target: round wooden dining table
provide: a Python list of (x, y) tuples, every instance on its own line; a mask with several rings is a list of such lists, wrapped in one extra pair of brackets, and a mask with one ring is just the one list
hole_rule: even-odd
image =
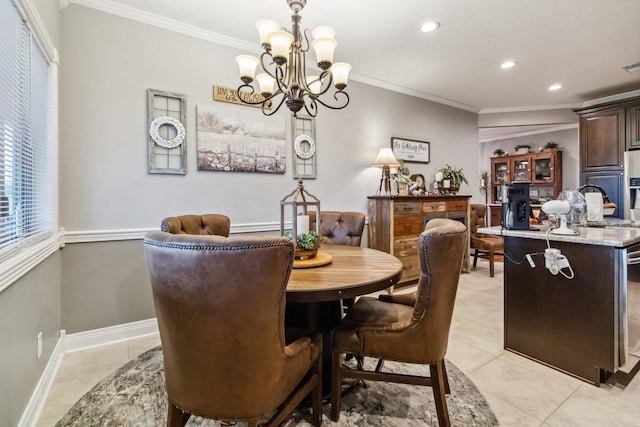
[(329, 395), (331, 383), (331, 333), (342, 317), (342, 299), (352, 298), (388, 288), (397, 283), (401, 276), (403, 268), (401, 261), (391, 254), (373, 249), (340, 245), (323, 245), (319, 251), (332, 256), (331, 263), (318, 267), (293, 269), (287, 286), (286, 297), (287, 304), (285, 316), (285, 324), (296, 329), (307, 329), (322, 334), (323, 340), (323, 393), (325, 397)]
[(395, 256), (381, 251), (367, 248), (338, 245), (323, 245), (318, 251), (331, 255), (332, 259), (331, 263), (320, 267), (304, 268), (293, 268), (287, 287), (287, 302), (298, 303), (308, 303), (332, 301), (337, 301), (379, 291), (392, 286), (399, 280), (402, 273), (403, 264)]

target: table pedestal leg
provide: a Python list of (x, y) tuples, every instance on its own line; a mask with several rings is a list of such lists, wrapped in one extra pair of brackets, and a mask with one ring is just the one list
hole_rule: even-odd
[(312, 332), (321, 334), (323, 342), (322, 366), (323, 396), (329, 396), (331, 389), (331, 379), (332, 375), (331, 364), (331, 333), (341, 319), (342, 315), (342, 311), (340, 300), (334, 301), (307, 303), (287, 303), (285, 315), (285, 326), (301, 329), (306, 329)]

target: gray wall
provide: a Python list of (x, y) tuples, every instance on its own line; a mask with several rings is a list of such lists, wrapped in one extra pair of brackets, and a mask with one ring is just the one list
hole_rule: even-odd
[(530, 145), (532, 151), (536, 151), (548, 141), (552, 141), (559, 144), (558, 149), (563, 151), (562, 159), (563, 165), (563, 188), (577, 188), (579, 185), (579, 128), (558, 131), (506, 139), (481, 143), (480, 148), (481, 169), (490, 171), (490, 158), (493, 157), (493, 151), (497, 148), (502, 148), (506, 153), (514, 154), (514, 147), (519, 144), (525, 144)]
[[(61, 322), (60, 313), (61, 300), (60, 285), (60, 257), (58, 252), (49, 257), (17, 281), (0, 293), (0, 368), (0, 426), (15, 426), (20, 418), (58, 340)], [(37, 334), (43, 332), (43, 350), (41, 358), (37, 360)]]
[[(295, 188), (289, 157), (285, 175), (196, 171), (195, 105), (213, 105), (221, 109), (246, 108), (212, 101), (212, 84), (236, 87), (239, 81), (234, 59), (239, 51), (113, 16), (73, 4), (62, 11), (61, 98), (61, 224), (67, 230), (81, 233), (96, 230), (127, 229), (157, 227), (163, 217), (183, 213), (221, 212), (230, 216), (233, 224), (275, 223), (279, 221), (279, 200)], [(389, 146), (391, 136), (431, 141), (431, 164), (409, 164), (412, 173), (423, 173), (430, 182), (436, 170), (449, 163), (462, 167), (473, 183), (462, 192), (478, 195), (478, 145), (477, 114), (353, 82), (347, 87), (353, 101), (344, 111), (321, 110), (316, 120), (316, 138), (318, 146), (318, 179), (305, 182), (309, 191), (320, 198), (323, 209), (366, 211), (366, 197), (376, 192), (381, 170), (370, 166), (380, 148)], [(141, 242), (131, 241), (114, 243), (68, 244), (63, 250), (62, 296), (63, 315), (62, 326), (70, 333), (153, 317)], [(146, 172), (146, 88), (151, 88), (187, 94), (187, 127), (188, 172), (186, 176), (150, 175)]]

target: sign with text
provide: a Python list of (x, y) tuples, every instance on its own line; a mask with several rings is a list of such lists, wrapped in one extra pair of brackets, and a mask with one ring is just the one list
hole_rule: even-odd
[(407, 162), (429, 163), (430, 159), (430, 146), (429, 142), (401, 138), (395, 137), (391, 137), (391, 145), (395, 158)]
[[(213, 100), (232, 103), (248, 106), (262, 108), (262, 104), (247, 104), (242, 102), (239, 98), (240, 95), (245, 100), (255, 103), (264, 100), (263, 96), (257, 93), (250, 94), (249, 92), (241, 91), (239, 95), (237, 89), (221, 86), (213, 85)], [(268, 101), (265, 107), (266, 110), (272, 110), (272, 102)]]

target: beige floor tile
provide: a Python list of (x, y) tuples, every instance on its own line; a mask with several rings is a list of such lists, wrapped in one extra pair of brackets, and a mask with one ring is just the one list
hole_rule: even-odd
[(128, 341), (128, 356), (130, 360), (151, 349), (157, 346), (161, 345), (160, 338), (158, 333), (155, 334), (135, 339)]
[(452, 362), (463, 372), (468, 375), (469, 373), (483, 365), (496, 357), (495, 355), (461, 341), (450, 339), (447, 350), (446, 359)]
[(491, 407), (499, 421), (501, 427), (537, 427), (541, 425), (541, 421), (529, 415), (503, 400), (487, 392), (481, 392)]
[[(640, 420), (637, 413), (629, 413), (621, 407), (617, 408), (610, 406), (597, 398), (579, 390), (570, 396), (545, 422), (551, 426), (556, 427), (574, 426), (579, 427), (595, 426), (600, 427), (640, 426)], [(635, 404), (636, 409), (640, 404), (636, 398)], [(592, 384), (588, 386), (595, 388)]]
[(469, 377), (481, 391), (490, 393), (538, 420), (544, 420), (580, 386), (581, 382), (578, 380), (534, 362), (523, 359), (529, 364), (525, 368), (523, 363), (514, 363), (508, 359), (513, 355), (505, 351), (502, 355), (472, 372)]
[(79, 399), (96, 384), (105, 377), (128, 361), (128, 341), (97, 347), (81, 351), (71, 352), (65, 354), (40, 417), (38, 426), (53, 426), (71, 407)]
[(494, 355), (500, 355), (503, 351), (503, 327), (497, 327), (489, 322), (483, 322), (479, 319), (475, 319), (462, 324), (451, 329), (450, 334), (450, 339), (462, 342)]

